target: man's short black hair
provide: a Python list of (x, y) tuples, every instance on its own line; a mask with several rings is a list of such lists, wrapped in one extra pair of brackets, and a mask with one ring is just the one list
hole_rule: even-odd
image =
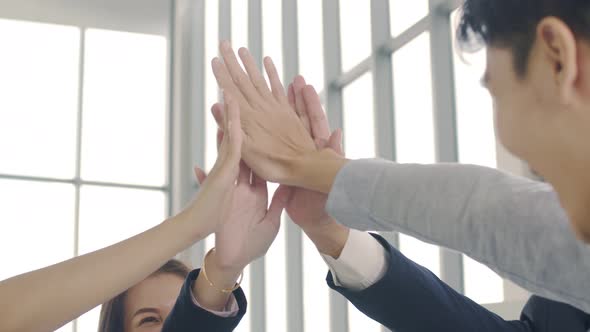
[(473, 51), (475, 47), (479, 47), (483, 45), (509, 49), (513, 52), (515, 69), (522, 78), (526, 73), (529, 55), (535, 39), (537, 25), (543, 18), (551, 16), (561, 19), (573, 32), (579, 38), (590, 39), (590, 0), (465, 0), (462, 10), (461, 19), (457, 31), (457, 37), (460, 44), (465, 51)]

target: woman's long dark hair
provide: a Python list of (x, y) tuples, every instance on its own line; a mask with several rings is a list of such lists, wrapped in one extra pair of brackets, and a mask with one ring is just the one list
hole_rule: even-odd
[[(124, 332), (124, 323), (125, 313), (124, 308), (127, 291), (125, 291), (102, 305), (101, 309), (98, 332)], [(190, 270), (185, 264), (178, 260), (172, 258), (149, 277), (164, 274), (169, 274), (176, 275), (184, 279), (188, 276)]]

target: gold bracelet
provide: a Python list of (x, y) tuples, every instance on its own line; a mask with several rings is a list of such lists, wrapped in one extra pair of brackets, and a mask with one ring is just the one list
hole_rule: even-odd
[(206, 270), (205, 263), (207, 258), (211, 253), (215, 251), (215, 247), (214, 247), (206, 254), (203, 261), (203, 265), (201, 269), (201, 271), (205, 279), (209, 284), (212, 287), (221, 292), (225, 294), (232, 293), (239, 288), (240, 288), (242, 280), (243, 280), (243, 270), (240, 274), (239, 280), (238, 280), (233, 288), (229, 289), (222, 289), (218, 287), (212, 282), (210, 280), (207, 275)]

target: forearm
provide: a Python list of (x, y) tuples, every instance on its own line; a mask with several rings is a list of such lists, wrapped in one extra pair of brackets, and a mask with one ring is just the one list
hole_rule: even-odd
[[(549, 298), (590, 310), (590, 292), (579, 292), (590, 288), (590, 280), (586, 277), (590, 272), (590, 248), (576, 240), (557, 197), (549, 186), (481, 167), (461, 165), (403, 165), (377, 160), (352, 161), (338, 174), (327, 205), (327, 211), (340, 222), (347, 226), (361, 230), (398, 231), (414, 236), (422, 240), (462, 252), (489, 266), (497, 272), (533, 292)], [(560, 274), (554, 271), (567, 271)]]
[(326, 149), (316, 152), (310, 153), (290, 162), (288, 175), (284, 182), (287, 184), (327, 194), (330, 192), (337, 175), (342, 168), (349, 160), (341, 156), (337, 153), (330, 149)]
[(9, 279), (0, 283), (0, 326), (2, 331), (52, 331), (94, 307), (103, 303), (140, 281), (159, 267), (166, 261), (195, 242), (203, 238), (205, 234), (199, 230), (198, 221), (189, 219), (183, 215), (179, 215), (143, 233), (109, 247), (58, 264)]
[(338, 259), (348, 239), (350, 231), (348, 227), (339, 224), (332, 220), (328, 224), (316, 227), (311, 227), (303, 230), (308, 237), (314, 244), (320, 253), (331, 257), (335, 259)]
[(220, 290), (226, 290), (233, 289), (239, 276), (243, 271), (239, 269), (224, 268), (217, 262), (215, 250), (211, 254), (206, 257), (203, 263), (203, 268), (193, 285), (193, 293), (198, 303), (206, 309), (220, 312), (224, 310), (232, 292), (223, 292)]

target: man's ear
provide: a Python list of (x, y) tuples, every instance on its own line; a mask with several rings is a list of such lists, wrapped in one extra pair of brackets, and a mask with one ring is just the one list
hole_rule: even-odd
[(576, 39), (574, 34), (568, 26), (560, 19), (553, 17), (546, 17), (537, 25), (537, 41), (542, 55), (550, 64), (554, 83), (557, 89), (562, 103), (569, 104), (573, 102), (572, 98), (575, 98), (575, 92), (576, 88), (575, 84), (578, 77), (577, 48)]

